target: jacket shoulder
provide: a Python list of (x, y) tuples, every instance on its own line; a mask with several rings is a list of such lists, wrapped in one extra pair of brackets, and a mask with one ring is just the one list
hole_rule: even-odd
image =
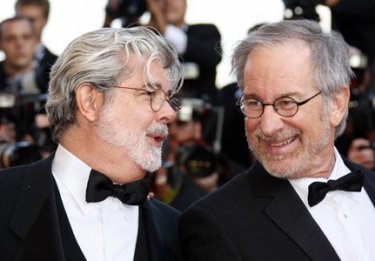
[(152, 199), (150, 201), (149, 199), (150, 207), (151, 209), (156, 218), (159, 218), (171, 221), (172, 222), (178, 220), (181, 214), (178, 210), (158, 200)]
[(215, 207), (225, 208), (226, 205), (231, 206), (236, 199), (241, 200), (244, 196), (245, 192), (247, 196), (251, 189), (249, 176), (250, 174), (250, 170), (242, 172), (223, 185), (213, 192), (203, 197), (192, 205), (208, 208), (217, 208)]

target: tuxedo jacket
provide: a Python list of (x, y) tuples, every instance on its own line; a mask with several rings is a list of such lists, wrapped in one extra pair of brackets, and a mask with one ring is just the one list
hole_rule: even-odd
[(181, 91), (186, 93), (188, 96), (192, 96), (198, 98), (202, 98), (203, 94), (209, 96), (212, 100), (216, 100), (217, 90), (215, 82), (216, 78), (216, 67), (220, 62), (222, 57), (221, 52), (221, 36), (216, 26), (212, 24), (195, 24), (193, 25), (189, 25), (186, 33), (187, 35), (187, 48), (185, 53), (182, 57), (184, 63), (190, 62), (194, 63), (198, 66), (199, 76), (193, 79), (185, 78), (183, 87)]
[[(270, 176), (258, 162), (251, 169), (239, 175), (216, 191), (196, 203), (185, 211), (182, 215), (180, 223), (180, 231), (184, 260), (199, 261), (217, 261), (284, 260), (296, 260), (300, 261), (307, 260), (327, 260), (332, 261), (339, 260), (338, 255), (291, 185), (289, 181)], [(365, 175), (364, 187), (371, 200), (375, 205), (375, 173), (349, 162), (345, 162), (348, 167), (353, 170), (360, 168)]]
[[(12, 260), (65, 261), (80, 261), (85, 259), (74, 236), (55, 183), (51, 170), (53, 156), (28, 166), (15, 167), (0, 172), (0, 261)], [(179, 214), (176, 210), (155, 200), (148, 200), (140, 206), (139, 229), (134, 261), (166, 261), (180, 260), (180, 253), (177, 226)]]

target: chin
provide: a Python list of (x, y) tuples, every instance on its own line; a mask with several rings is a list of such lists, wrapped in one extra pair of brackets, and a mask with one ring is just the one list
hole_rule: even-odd
[(151, 150), (151, 152), (144, 155), (142, 156), (144, 157), (138, 157), (138, 159), (136, 159), (136, 161), (141, 167), (143, 169), (150, 172), (153, 172), (157, 170), (161, 167), (162, 163), (161, 156), (161, 149), (157, 149), (155, 150)]

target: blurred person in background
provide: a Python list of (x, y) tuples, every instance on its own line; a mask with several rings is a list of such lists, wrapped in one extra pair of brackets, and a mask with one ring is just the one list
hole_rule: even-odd
[[(42, 93), (46, 94), (50, 78), (50, 74), (51, 66), (55, 63), (57, 56), (48, 49), (42, 42), (43, 35), (43, 31), (48, 21), (50, 10), (50, 2), (47, 0), (17, 0), (15, 4), (15, 10), (17, 15), (29, 18), (33, 25), (35, 31), (37, 44), (35, 51), (34, 59), (36, 64), (35, 70), (39, 76), (37, 79), (37, 84), (43, 89)], [(33, 137), (38, 146), (45, 157), (55, 150), (57, 146), (52, 140), (49, 123), (44, 110), (44, 106), (46, 99), (46, 95), (40, 96), (41, 104), (41, 109), (37, 115), (35, 115), (35, 127), (33, 131)]]
[(147, 4), (146, 0), (108, 0), (105, 9), (105, 16), (104, 20), (103, 27), (111, 27), (114, 20), (118, 19), (121, 21), (122, 27), (130, 27), (140, 25), (140, 18), (147, 10)]
[(375, 260), (375, 251), (373, 244), (375, 237), (375, 173), (342, 157), (335, 148), (334, 141), (345, 129), (350, 94), (349, 85), (353, 73), (349, 64), (349, 47), (338, 32), (323, 32), (318, 22), (301, 19), (268, 24), (252, 32), (236, 46), (232, 58), (232, 67), (243, 94), (238, 103), (245, 118), (247, 141), (257, 160), (249, 170), (238, 175), (229, 182), (191, 206), (183, 213), (180, 222), (180, 232), (185, 260), (196, 261), (272, 260)]
[(42, 76), (38, 81), (38, 85), (44, 87), (47, 91), (49, 80), (49, 75), (51, 67), (58, 57), (50, 51), (42, 42), (42, 38), (43, 30), (46, 25), (48, 21), (50, 9), (50, 4), (48, 0), (17, 0), (15, 4), (15, 9), (17, 16), (21, 16), (26, 17), (32, 22), (34, 28), (36, 39), (36, 46), (34, 58), (35, 59), (38, 73)]
[(29, 19), (21, 17), (14, 17), (5, 20), (0, 23), (0, 49), (4, 52), (5, 56), (4, 61), (0, 62), (0, 91), (5, 92), (39, 93), (41, 90), (37, 84), (36, 80), (35, 63), (33, 62), (33, 58), (36, 44), (36, 40), (34, 30)]
[(35, 48), (37, 43), (34, 28), (31, 22), (27, 17), (17, 16), (4, 20), (0, 25), (0, 47), (5, 55), (5, 60), (0, 63), (0, 106), (5, 114), (3, 116), (9, 117), (9, 120), (13, 121), (15, 125), (17, 136), (17, 140), (26, 140), (37, 145), (40, 149), (49, 153), (56, 148), (56, 145), (52, 142), (47, 118), (43, 110), (43, 105), (47, 97), (47, 83), (45, 80), (45, 72), (40, 70), (35, 59)]
[(200, 107), (201, 103), (197, 104), (201, 100), (186, 98), (182, 98), (182, 105), (181, 110), (177, 113), (177, 117), (175, 121), (169, 124), (169, 136), (167, 142), (164, 147), (164, 160), (163, 167), (156, 172), (154, 183), (155, 197), (181, 211), (185, 209), (194, 202), (208, 193), (195, 182), (186, 169), (182, 169), (186, 161), (181, 158), (185, 153), (186, 147), (206, 146), (205, 141), (203, 139)]
[(37, 80), (40, 76), (35, 69), (35, 65), (33, 58), (35, 47), (35, 37), (31, 22), (26, 18), (18, 17), (14, 17), (5, 20), (0, 23), (0, 49), (5, 53), (5, 60), (0, 63), (0, 169), (21, 164), (30, 163), (41, 159), (40, 153), (31, 135), (34, 124), (34, 117), (39, 108), (39, 104), (30, 101), (28, 98), (38, 96), (42, 89), (37, 84)]
[(232, 162), (235, 168), (235, 174), (248, 169), (255, 161), (254, 157), (249, 149), (244, 131), (245, 125), (243, 119), (243, 115), (240, 109), (237, 105), (237, 101), (241, 98), (242, 92), (236, 83), (230, 83), (219, 90), (218, 94), (217, 103), (218, 106), (222, 106), (224, 110), (223, 130), (221, 144), (221, 153)]
[(323, 0), (322, 3), (330, 8), (332, 15), (332, 29), (339, 31), (341, 33), (348, 44), (357, 48), (366, 56), (369, 64), (371, 64), (375, 57), (375, 15), (374, 17), (375, 9), (375, 0)]
[(363, 86), (358, 94), (351, 112), (351, 125), (352, 139), (349, 140), (350, 144), (346, 152), (348, 159), (358, 164), (364, 165), (366, 167), (375, 170), (375, 61), (369, 65), (366, 71), (364, 79)]
[(167, 125), (173, 121), (179, 108), (179, 101), (174, 95), (181, 87), (183, 71), (176, 52), (161, 36), (144, 27), (123, 29), (106, 28), (86, 33), (72, 41), (63, 52), (51, 70), (51, 80), (46, 108), (55, 140), (59, 144), (55, 153), (37, 163), (7, 169), (0, 173), (0, 260), (92, 260), (154, 260), (173, 261), (180, 260), (179, 242), (177, 230), (178, 211), (149, 197), (150, 173), (157, 170), (161, 164), (162, 145), (168, 133)]
[(375, 9), (375, 0), (313, 0), (309, 1), (301, 0), (283, 0), (285, 6), (284, 19), (300, 19), (302, 18), (320, 21), (320, 17), (317, 11), (317, 6), (320, 5), (327, 6), (331, 12), (331, 29), (340, 32), (343, 36), (345, 40), (351, 47), (351, 51), (354, 58), (351, 64), (352, 68), (356, 75), (356, 79), (352, 80), (352, 87), (357, 87), (357, 85), (361, 83), (363, 75), (363, 69), (366, 65), (371, 63), (375, 56), (375, 34), (373, 33), (375, 30), (375, 19), (374, 15)]
[(0, 62), (0, 91), (1, 101), (0, 105), (4, 113), (9, 116), (16, 125), (18, 139), (22, 138), (29, 133), (31, 127), (34, 122), (34, 116), (39, 108), (39, 104), (35, 104), (26, 101), (26, 97), (41, 94), (42, 88), (36, 84), (39, 76), (36, 71), (33, 59), (36, 43), (34, 31), (31, 23), (27, 18), (19, 17), (14, 17), (5, 20), (0, 23), (0, 49), (4, 52), (5, 56), (4, 61)]
[(375, 154), (373, 149), (375, 145), (372, 141), (375, 141), (375, 118), (374, 114), (375, 94), (375, 63), (373, 62), (367, 66), (363, 71), (363, 77), (357, 86), (351, 88), (351, 100), (349, 104), (349, 115), (345, 132), (335, 141), (335, 145), (342, 154), (347, 156), (349, 160), (371, 169), (375, 169)]
[(166, 39), (166, 40), (176, 48), (183, 61), (185, 73), (184, 78), (184, 85), (181, 91), (187, 96), (203, 99), (211, 103), (215, 102), (217, 93), (216, 82), (216, 66), (220, 63), (222, 55), (221, 52), (221, 36), (217, 27), (212, 24), (188, 24), (185, 20), (185, 16), (187, 8), (187, 0), (148, 0), (148, 9), (151, 14), (150, 25), (156, 28)]

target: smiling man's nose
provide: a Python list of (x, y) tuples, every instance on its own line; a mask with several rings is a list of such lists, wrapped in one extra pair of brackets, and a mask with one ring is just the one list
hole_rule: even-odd
[(273, 106), (265, 106), (264, 109), (263, 113), (260, 117), (260, 127), (263, 134), (267, 136), (271, 136), (273, 135), (282, 128), (284, 123), (283, 124), (282, 116), (279, 115), (275, 110)]

